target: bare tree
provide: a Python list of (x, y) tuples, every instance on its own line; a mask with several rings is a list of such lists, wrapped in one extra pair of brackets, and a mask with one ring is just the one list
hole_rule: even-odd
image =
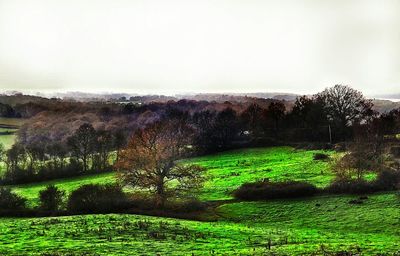
[(68, 138), (68, 144), (73, 154), (76, 158), (81, 160), (83, 164), (83, 171), (86, 172), (89, 168), (89, 163), (90, 157), (94, 151), (95, 146), (96, 132), (91, 124), (82, 124), (76, 131), (73, 136)]
[(372, 101), (365, 99), (362, 93), (348, 86), (342, 85), (337, 85), (326, 89), (316, 96), (323, 101), (325, 106), (326, 112), (331, 122), (339, 127), (339, 128), (344, 129), (349, 126), (356, 122), (360, 122), (368, 118), (374, 114), (372, 107)]
[[(173, 121), (167, 122), (158, 122), (153, 124), (142, 130), (138, 130), (132, 137), (126, 148), (121, 151), (119, 160), (116, 164), (119, 178), (124, 184), (146, 189), (148, 189), (155, 194), (156, 202), (158, 207), (163, 207), (168, 196), (185, 190), (197, 188), (202, 184), (201, 179), (201, 174), (203, 169), (197, 166), (178, 164), (177, 160), (187, 155), (190, 147), (192, 131), (184, 122)], [(173, 187), (170, 183), (173, 181), (177, 183)]]
[(381, 131), (380, 125), (377, 119), (376, 119), (366, 124), (358, 125), (355, 128), (354, 140), (349, 144), (347, 153), (336, 162), (333, 169), (338, 179), (351, 179), (355, 176), (357, 180), (362, 180), (367, 172), (373, 171), (378, 172), (385, 169), (386, 156), (387, 156), (386, 152), (387, 148), (384, 142), (384, 135)]

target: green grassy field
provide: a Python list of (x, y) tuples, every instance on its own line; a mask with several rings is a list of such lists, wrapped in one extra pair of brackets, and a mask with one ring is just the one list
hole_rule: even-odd
[[(376, 255), (382, 253), (394, 253), (400, 250), (400, 200), (395, 193), (384, 193), (369, 196), (361, 205), (355, 205), (348, 202), (356, 196), (319, 196), (311, 198), (291, 200), (276, 200), (265, 202), (243, 202), (223, 204), (210, 213), (218, 221), (212, 222), (203, 222), (131, 215), (94, 215), (48, 218), (3, 218), (0, 224), (0, 255), (22, 255), (60, 252), (81, 255), (85, 253), (89, 255), (188, 255), (225, 255), (297, 255), (322, 254), (321, 247), (329, 251), (350, 250), (355, 252), (359, 246), (363, 255)], [(313, 155), (319, 151), (295, 150), (289, 147), (278, 147), (237, 150), (183, 161), (201, 165), (207, 168), (208, 181), (199, 196), (203, 200), (218, 200), (231, 198), (230, 192), (243, 183), (268, 178), (275, 181), (282, 180), (302, 180), (310, 182), (320, 187), (326, 186), (333, 178), (328, 162), (313, 160)], [(111, 183), (116, 181), (113, 173), (102, 174), (19, 186), (14, 186), (15, 192), (28, 198), (30, 207), (37, 205), (38, 192), (51, 183), (69, 192), (83, 184), (94, 183)], [(268, 250), (268, 241), (272, 242)]]
[(290, 147), (275, 147), (273, 148), (257, 148), (236, 150), (213, 155), (190, 159), (185, 161), (203, 166), (207, 169), (207, 181), (201, 194), (201, 198), (207, 200), (214, 200), (227, 199), (232, 198), (230, 192), (246, 182), (253, 182), (264, 178), (268, 178), (272, 181), (294, 180), (303, 181), (307, 181), (314, 184), (319, 187), (324, 187), (333, 179), (333, 175), (330, 170), (328, 161), (314, 161), (313, 157), (315, 153), (319, 153), (334, 154), (330, 151), (313, 150), (309, 151), (305, 150), (296, 150)]
[(298, 254), (311, 253), (322, 244), (335, 251), (346, 250), (359, 246), (364, 255), (372, 255), (385, 252), (389, 253), (398, 252), (400, 248), (400, 201), (393, 192), (369, 196), (361, 205), (350, 204), (349, 201), (358, 197), (354, 196), (321, 196), (309, 199), (287, 200), (279, 200), (267, 202), (246, 202), (223, 205), (217, 210), (226, 219), (256, 228), (276, 229), (288, 233), (290, 244), (275, 249), (279, 252)]
[[(215, 222), (203, 222), (131, 215), (94, 215), (48, 218), (1, 219), (0, 226), (1, 233), (0, 240), (0, 252), (6, 255), (15, 254), (63, 253), (99, 255), (212, 255), (212, 251), (217, 255), (308, 255), (312, 253), (323, 254), (320, 250), (322, 244), (328, 251), (350, 250), (354, 252), (359, 248), (364, 255), (376, 255), (380, 253), (393, 253), (399, 251), (400, 241), (400, 202), (393, 193), (370, 196), (363, 205), (352, 205), (348, 203), (350, 196), (317, 197), (311, 199), (261, 202), (253, 202), (226, 204), (218, 208), (219, 220)], [(267, 249), (268, 241), (271, 241), (271, 248)]]
[[(317, 161), (313, 160), (313, 156), (317, 151), (295, 150), (289, 147), (278, 147), (276, 148), (264, 148), (237, 150), (226, 152), (216, 155), (190, 159), (183, 161), (185, 162), (197, 164), (207, 168), (207, 182), (200, 192), (199, 197), (202, 200), (220, 200), (232, 198), (231, 192), (245, 182), (249, 182), (258, 180), (262, 178), (269, 178), (272, 180), (303, 180), (311, 182), (319, 186), (326, 186), (333, 177), (329, 169), (329, 163), (325, 161)], [(109, 173), (98, 175), (91, 175), (69, 179), (56, 180), (47, 182), (29, 184), (15, 187), (16, 192), (26, 197), (30, 200), (30, 205), (35, 205), (37, 201), (38, 192), (50, 184), (55, 184), (60, 188), (69, 192), (84, 184), (93, 183), (104, 183), (115, 182), (115, 178), (113, 173)], [(332, 152), (326, 152), (325, 153), (332, 154)]]

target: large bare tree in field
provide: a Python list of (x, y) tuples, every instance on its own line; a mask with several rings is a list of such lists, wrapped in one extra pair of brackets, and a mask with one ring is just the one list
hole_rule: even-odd
[(120, 152), (119, 160), (116, 165), (118, 172), (119, 179), (125, 184), (141, 188), (148, 189), (155, 194), (156, 203), (158, 207), (163, 207), (167, 198), (172, 195), (181, 192), (189, 192), (202, 185), (202, 181), (201, 174), (203, 170), (200, 166), (180, 164), (176, 161), (188, 155), (192, 138), (192, 129), (183, 122), (178, 121), (156, 122), (142, 130), (138, 130), (132, 137), (126, 148)]
[(321, 93), (317, 94), (317, 98), (324, 103), (324, 109), (327, 115), (329, 122), (332, 127), (332, 133), (334, 140), (346, 140), (347, 138), (351, 138), (351, 131), (350, 127), (367, 121), (373, 117), (375, 113), (372, 109), (373, 103), (364, 97), (362, 93), (348, 86), (342, 85), (337, 85), (326, 89)]
[(316, 96), (324, 102), (327, 114), (329, 119), (335, 123), (343, 127), (346, 127), (352, 124), (356, 121), (362, 120), (372, 115), (373, 114), (372, 107), (372, 102), (364, 97), (362, 93), (348, 86), (344, 85), (337, 85), (326, 89)]

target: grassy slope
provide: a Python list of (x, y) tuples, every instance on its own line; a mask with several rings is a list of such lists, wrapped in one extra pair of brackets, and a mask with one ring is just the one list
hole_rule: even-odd
[[(354, 250), (359, 245), (364, 255), (375, 255), (382, 252), (396, 252), (400, 245), (399, 219), (400, 213), (399, 202), (393, 193), (370, 196), (363, 205), (351, 205), (347, 202), (353, 197), (318, 197), (311, 199), (284, 201), (275, 201), (262, 203), (252, 202), (229, 204), (221, 206), (218, 211), (222, 218), (217, 222), (201, 222), (131, 215), (90, 215), (53, 218), (19, 219), (2, 219), (0, 226), (2, 233), (0, 237), (0, 254), (14, 254), (54, 252), (86, 253), (104, 255), (176, 255), (210, 255), (213, 250), (218, 255), (266, 255), (266, 251), (277, 253), (273, 255), (307, 255), (318, 251), (323, 243), (328, 250)], [(271, 251), (267, 250), (266, 246), (269, 239), (273, 242)], [(321, 206), (317, 207), (318, 202)]]
[[(223, 254), (261, 255), (266, 252), (266, 245), (269, 238), (273, 241), (272, 251), (291, 255), (306, 254), (317, 251), (322, 243), (330, 250), (348, 250), (360, 245), (364, 255), (371, 255), (382, 252), (393, 252), (400, 248), (400, 202), (393, 193), (373, 195), (361, 205), (352, 205), (348, 203), (352, 196), (324, 196), (308, 199), (272, 201), (268, 202), (248, 202), (229, 204), (218, 207), (217, 212), (221, 217), (218, 222), (209, 223), (130, 215), (95, 215), (53, 218), (31, 219), (3, 219), (0, 225), (2, 232), (0, 239), (0, 254), (53, 251), (72, 252), (96, 252), (103, 255), (153, 255), (157, 253), (180, 255), (189, 255), (193, 252), (197, 255), (209, 255), (211, 250)], [(295, 151), (290, 148), (249, 149), (227, 152), (216, 155), (193, 159), (189, 161), (208, 167), (210, 179), (201, 195), (202, 199), (218, 199), (229, 198), (229, 191), (242, 183), (267, 177), (273, 180), (292, 179), (309, 181), (319, 186), (325, 186), (332, 178), (327, 162), (311, 160), (315, 151)], [(97, 176), (54, 181), (57, 186), (70, 191), (82, 184), (91, 183), (106, 183), (114, 181), (113, 174), (102, 174)], [(36, 204), (37, 192), (50, 182), (20, 186), (16, 188), (17, 192), (30, 198), (30, 205)], [(140, 228), (139, 220), (148, 220), (152, 223), (148, 229)], [(165, 238), (151, 238), (151, 230), (160, 232)]]
[[(216, 155), (190, 159), (185, 161), (206, 167), (208, 170), (207, 174), (208, 178), (204, 188), (200, 192), (200, 198), (203, 200), (219, 200), (231, 198), (230, 192), (245, 182), (254, 181), (266, 177), (272, 180), (307, 180), (319, 186), (323, 186), (329, 183), (333, 176), (329, 170), (327, 162), (312, 160), (314, 153), (319, 151), (311, 151), (297, 150), (287, 147), (279, 147), (277, 148), (264, 148), (237, 150), (226, 152)], [(94, 183), (106, 183), (115, 181), (114, 175), (111, 173), (106, 174), (87, 176), (25, 185), (16, 187), (16, 191), (29, 199), (32, 205), (36, 203), (39, 191), (49, 184), (54, 184), (63, 189), (69, 192), (83, 184)]]
[[(209, 176), (201, 195), (202, 199), (212, 200), (225, 199), (231, 198), (230, 192), (245, 182), (252, 182), (264, 178), (268, 178), (273, 181), (292, 180), (300, 180), (310, 182), (320, 187), (326, 186), (332, 180), (333, 176), (329, 169), (328, 163), (324, 161), (313, 161), (313, 155), (318, 152), (325, 152), (318, 150), (309, 151), (303, 150), (298, 150), (288, 147), (276, 147), (274, 148), (261, 148), (245, 149), (226, 152), (214, 155), (190, 159), (189, 162), (203, 166), (208, 169), (207, 175)], [(332, 152), (326, 151), (325, 153), (332, 154)]]
[[(255, 241), (261, 238), (265, 231), (255, 230), (240, 224), (233, 225), (229, 223), (210, 223), (131, 215), (92, 215), (52, 218), (30, 219), (3, 219), (0, 223), (0, 229), (3, 233), (0, 237), (0, 254), (14, 254), (55, 252), (72, 253), (78, 255), (87, 252), (91, 255), (95, 253), (102, 255), (190, 255), (194, 253), (198, 255), (211, 255), (211, 251), (228, 255), (236, 255), (241, 252), (253, 253), (253, 247), (260, 251), (259, 244)], [(159, 236), (153, 234), (158, 231)]]
[(115, 183), (115, 173), (104, 173), (102, 174), (90, 175), (79, 177), (74, 178), (62, 179), (51, 181), (36, 183), (28, 184), (13, 186), (15, 192), (28, 199), (28, 204), (31, 206), (37, 205), (38, 201), (38, 197), (39, 191), (45, 188), (48, 184), (53, 184), (69, 193), (77, 188), (82, 185), (89, 184), (100, 184)]
[(275, 251), (297, 254), (314, 252), (322, 243), (332, 250), (346, 250), (360, 246), (361, 250), (368, 255), (386, 252), (397, 252), (400, 248), (400, 202), (394, 193), (385, 193), (387, 194), (371, 195), (362, 205), (353, 205), (348, 202), (356, 196), (324, 196), (308, 199), (271, 201), (267, 202), (246, 202), (223, 205), (218, 210), (224, 218), (256, 228), (276, 229), (288, 233), (289, 245), (277, 247)]

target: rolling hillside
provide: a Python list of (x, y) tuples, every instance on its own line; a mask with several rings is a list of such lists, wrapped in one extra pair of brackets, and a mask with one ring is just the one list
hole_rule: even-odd
[[(380, 253), (396, 253), (400, 248), (400, 201), (395, 193), (383, 193), (369, 196), (360, 204), (352, 204), (348, 202), (358, 196), (336, 196), (330, 195), (294, 200), (275, 200), (264, 202), (237, 202), (225, 203), (207, 213), (214, 221), (204, 222), (134, 215), (93, 215), (47, 218), (4, 218), (0, 224), (2, 235), (0, 239), (0, 254), (13, 254), (44, 253), (60, 255), (81, 255), (85, 253), (103, 255), (243, 255), (321, 255), (325, 253), (341, 251), (362, 252), (362, 255), (376, 255)], [(208, 181), (199, 195), (202, 200), (214, 200), (231, 199), (230, 192), (243, 183), (264, 178), (272, 180), (283, 180), (288, 179), (309, 181), (320, 187), (326, 186), (333, 177), (328, 162), (312, 160), (316, 151), (296, 150), (289, 147), (275, 147), (238, 150), (221, 153), (217, 155), (188, 159), (183, 161), (201, 165), (207, 168)], [(94, 175), (19, 186), (13, 186), (16, 192), (28, 198), (30, 207), (37, 205), (38, 192), (48, 184), (52, 183), (69, 192), (83, 184), (94, 183), (111, 183), (116, 181), (113, 173)]]

